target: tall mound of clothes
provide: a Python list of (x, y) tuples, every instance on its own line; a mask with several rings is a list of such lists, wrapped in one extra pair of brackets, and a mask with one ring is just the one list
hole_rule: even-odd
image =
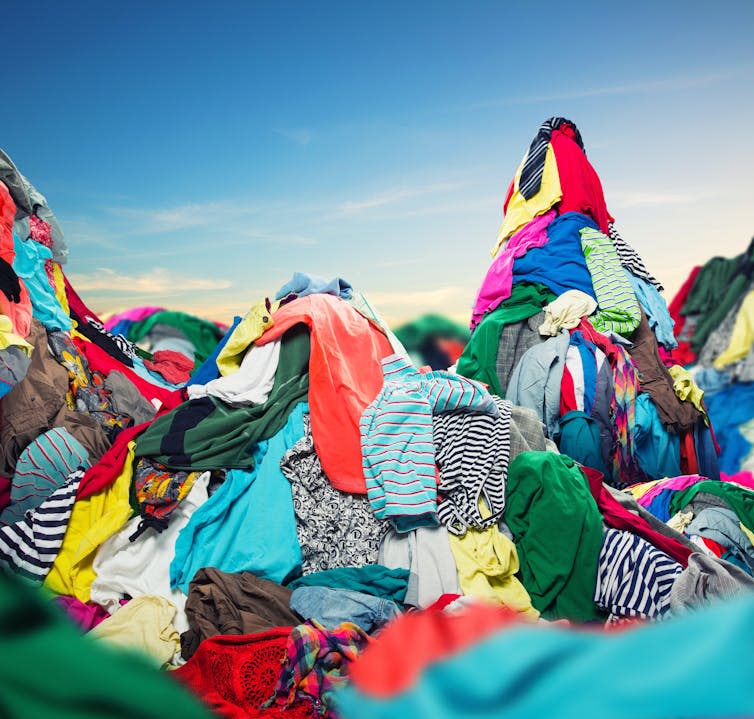
[[(716, 454), (702, 397), (695, 384), (662, 363), (659, 349), (675, 344), (656, 282), (616, 233), (575, 124), (553, 117), (537, 134), (512, 183), (495, 257), (477, 297), (470, 338), (454, 367), (418, 366), (368, 300), (345, 280), (296, 272), (284, 286), (260, 299), (214, 342), (211, 328), (156, 308), (140, 308), (105, 324), (78, 296), (42, 238), (55, 238), (46, 205), (24, 216), (10, 190), (27, 187), (20, 174), (2, 179), (2, 356), (7, 387), (0, 401), (0, 622), (13, 642), (0, 674), (3, 706), (13, 716), (218, 715), (228, 717), (356, 717), (529, 716), (541, 714), (680, 717), (753, 715), (754, 706), (745, 657), (754, 634), (754, 477), (716, 477)], [(734, 687), (713, 701), (683, 690), (691, 673)], [(607, 664), (631, 668), (636, 686), (592, 680)], [(180, 375), (159, 371), (160, 351), (175, 352), (191, 362)], [(678, 652), (689, 637), (704, 643), (703, 652)], [(104, 671), (112, 673), (107, 682), (89, 681)], [(79, 672), (72, 653), (86, 656)], [(408, 332), (421, 337), (426, 321)], [(129, 649), (127, 661), (112, 650)]]
[(731, 258), (715, 256), (702, 266), (694, 267), (670, 304), (678, 345), (666, 361), (673, 361), (684, 365), (698, 386), (704, 391), (707, 408), (714, 423), (720, 447), (720, 468), (725, 473), (754, 470), (754, 349), (754, 239), (744, 253)]

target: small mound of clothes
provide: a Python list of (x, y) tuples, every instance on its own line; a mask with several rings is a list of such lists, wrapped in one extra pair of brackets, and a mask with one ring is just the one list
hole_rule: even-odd
[[(349, 281), (298, 273), (222, 331), (156, 307), (138, 308), (104, 323), (78, 296), (55, 260), (24, 245), (55, 235), (18, 225), (9, 184), (0, 184), (3, 213), (2, 356), (8, 388), (0, 400), (0, 616), (15, 644), (0, 682), (12, 716), (148, 715), (153, 710), (235, 717), (398, 717), (580, 715), (679, 717), (751, 716), (754, 708), (744, 660), (754, 634), (754, 476), (722, 474), (703, 393), (680, 365), (667, 367), (660, 353), (676, 348), (668, 308), (638, 255), (618, 236), (575, 124), (553, 117), (539, 129), (511, 185), (494, 258), (476, 298), (468, 344), (435, 344), (446, 354), (423, 366)], [(448, 330), (434, 318), (399, 333), (420, 352), (428, 336)], [(688, 676), (702, 675), (732, 690), (699, 697), (687, 691)], [(631, 682), (593, 682), (607, 665), (631, 668)], [(136, 680), (150, 705), (140, 714), (125, 683)], [(42, 690), (28, 691), (30, 666), (48, 668)], [(112, 670), (108, 682), (90, 683), (91, 662)], [(34, 272), (15, 271), (15, 257), (34, 258)], [(83, 655), (81, 672), (63, 657), (65, 651)], [(691, 635), (701, 651), (678, 652)]]

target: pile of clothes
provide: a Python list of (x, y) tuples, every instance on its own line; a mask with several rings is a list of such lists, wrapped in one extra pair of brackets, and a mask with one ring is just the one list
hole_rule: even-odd
[(714, 257), (702, 266), (694, 267), (670, 304), (669, 309), (674, 322), (678, 347), (666, 356), (666, 361), (685, 365), (690, 375), (705, 394), (705, 401), (710, 417), (713, 421), (720, 448), (719, 464), (722, 471), (731, 474), (744, 470), (754, 470), (754, 351), (754, 239), (745, 252), (732, 258)]
[[(41, 255), (30, 275), (19, 261), (40, 243), (20, 222), (9, 182), (3, 181), (3, 361), (14, 368), (0, 403), (0, 544), (1, 626), (13, 627), (17, 653), (0, 680), (5, 703), (18, 714), (113, 715), (135, 714), (126, 689), (112, 683), (110, 704), (103, 683), (85, 683), (61, 657), (91, 651), (91, 662), (138, 680), (149, 698), (166, 682), (165, 703), (191, 717), (203, 711), (180, 687), (221, 716), (440, 716), (550, 713), (568, 695), (567, 712), (641, 716), (730, 716), (754, 714), (742, 653), (754, 630), (754, 478), (720, 476), (707, 411), (695, 384), (664, 365), (659, 350), (675, 343), (656, 281), (615, 230), (575, 124), (553, 117), (537, 134), (512, 183), (496, 254), (476, 301), (468, 345), (444, 345), (457, 359), (455, 367), (419, 367), (367, 299), (346, 281), (296, 273), (203, 349), (181, 319), (182, 338), (164, 331), (179, 320), (157, 307), (102, 323), (68, 284), (57, 260)], [(609, 661), (612, 666), (640, 666), (638, 692), (605, 681), (601, 691), (573, 691)], [(709, 708), (681, 686), (689, 671), (739, 686)], [(191, 341), (197, 360), (180, 377), (155, 370), (159, 351), (179, 352), (175, 340)], [(684, 657), (685, 672), (671, 671), (682, 637), (705, 634), (716, 627), (706, 651)], [(140, 652), (155, 674), (107, 655), (112, 646)], [(41, 666), (54, 678), (29, 690), (27, 675)], [(728, 598), (730, 607), (687, 611)], [(134, 344), (156, 329), (148, 350)], [(650, 650), (667, 672), (643, 661)], [(612, 631), (636, 624), (650, 625), (643, 631)]]

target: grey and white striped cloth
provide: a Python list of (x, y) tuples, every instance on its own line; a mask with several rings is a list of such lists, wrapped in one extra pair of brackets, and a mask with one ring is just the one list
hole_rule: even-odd
[(622, 266), (637, 277), (644, 280), (653, 285), (661, 292), (664, 289), (660, 282), (652, 275), (648, 271), (642, 259), (632, 246), (622, 238), (616, 230), (613, 222), (608, 222), (608, 234), (615, 248)]
[(542, 123), (530, 145), (520, 174), (518, 190), (527, 201), (539, 192), (548, 144), (553, 130), (564, 124), (570, 125), (575, 130), (575, 140), (583, 151), (584, 148), (582, 138), (575, 124), (569, 120), (561, 117), (551, 117)]
[[(486, 528), (497, 522), (502, 515), (505, 505), (505, 485), (511, 449), (511, 423), (512, 403), (493, 395), (492, 398), (499, 410), (499, 417), (494, 417), (480, 413), (458, 412), (444, 413), (433, 417), (433, 441), (435, 448), (435, 460), (440, 470), (439, 494), (444, 498), (438, 503), (437, 513), (440, 521), (452, 534), (463, 535), (468, 528)], [(481, 495), (492, 515), (484, 519), (477, 506)]]
[(66, 484), (55, 490), (38, 508), (28, 511), (22, 519), (6, 526), (0, 527), (0, 567), (4, 566), (29, 579), (40, 583), (45, 579), (61, 548), (67, 529), (80, 481), (84, 475), (84, 470), (79, 470), (69, 475)]
[(607, 529), (598, 560), (598, 568), (594, 599), (595, 604), (601, 609), (610, 613), (609, 624), (625, 618), (660, 619), (670, 608), (670, 592), (673, 584), (682, 571), (680, 564), (642, 538), (629, 532), (612, 529)]

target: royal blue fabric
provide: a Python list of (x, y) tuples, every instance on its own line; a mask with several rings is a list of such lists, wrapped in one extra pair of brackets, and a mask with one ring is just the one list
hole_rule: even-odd
[(235, 328), (240, 324), (242, 318), (239, 316), (234, 316), (233, 322), (230, 328), (220, 340), (211, 354), (200, 367), (196, 369), (188, 381), (186, 386), (193, 385), (204, 385), (220, 376), (216, 361), (219, 354), (228, 341)]

